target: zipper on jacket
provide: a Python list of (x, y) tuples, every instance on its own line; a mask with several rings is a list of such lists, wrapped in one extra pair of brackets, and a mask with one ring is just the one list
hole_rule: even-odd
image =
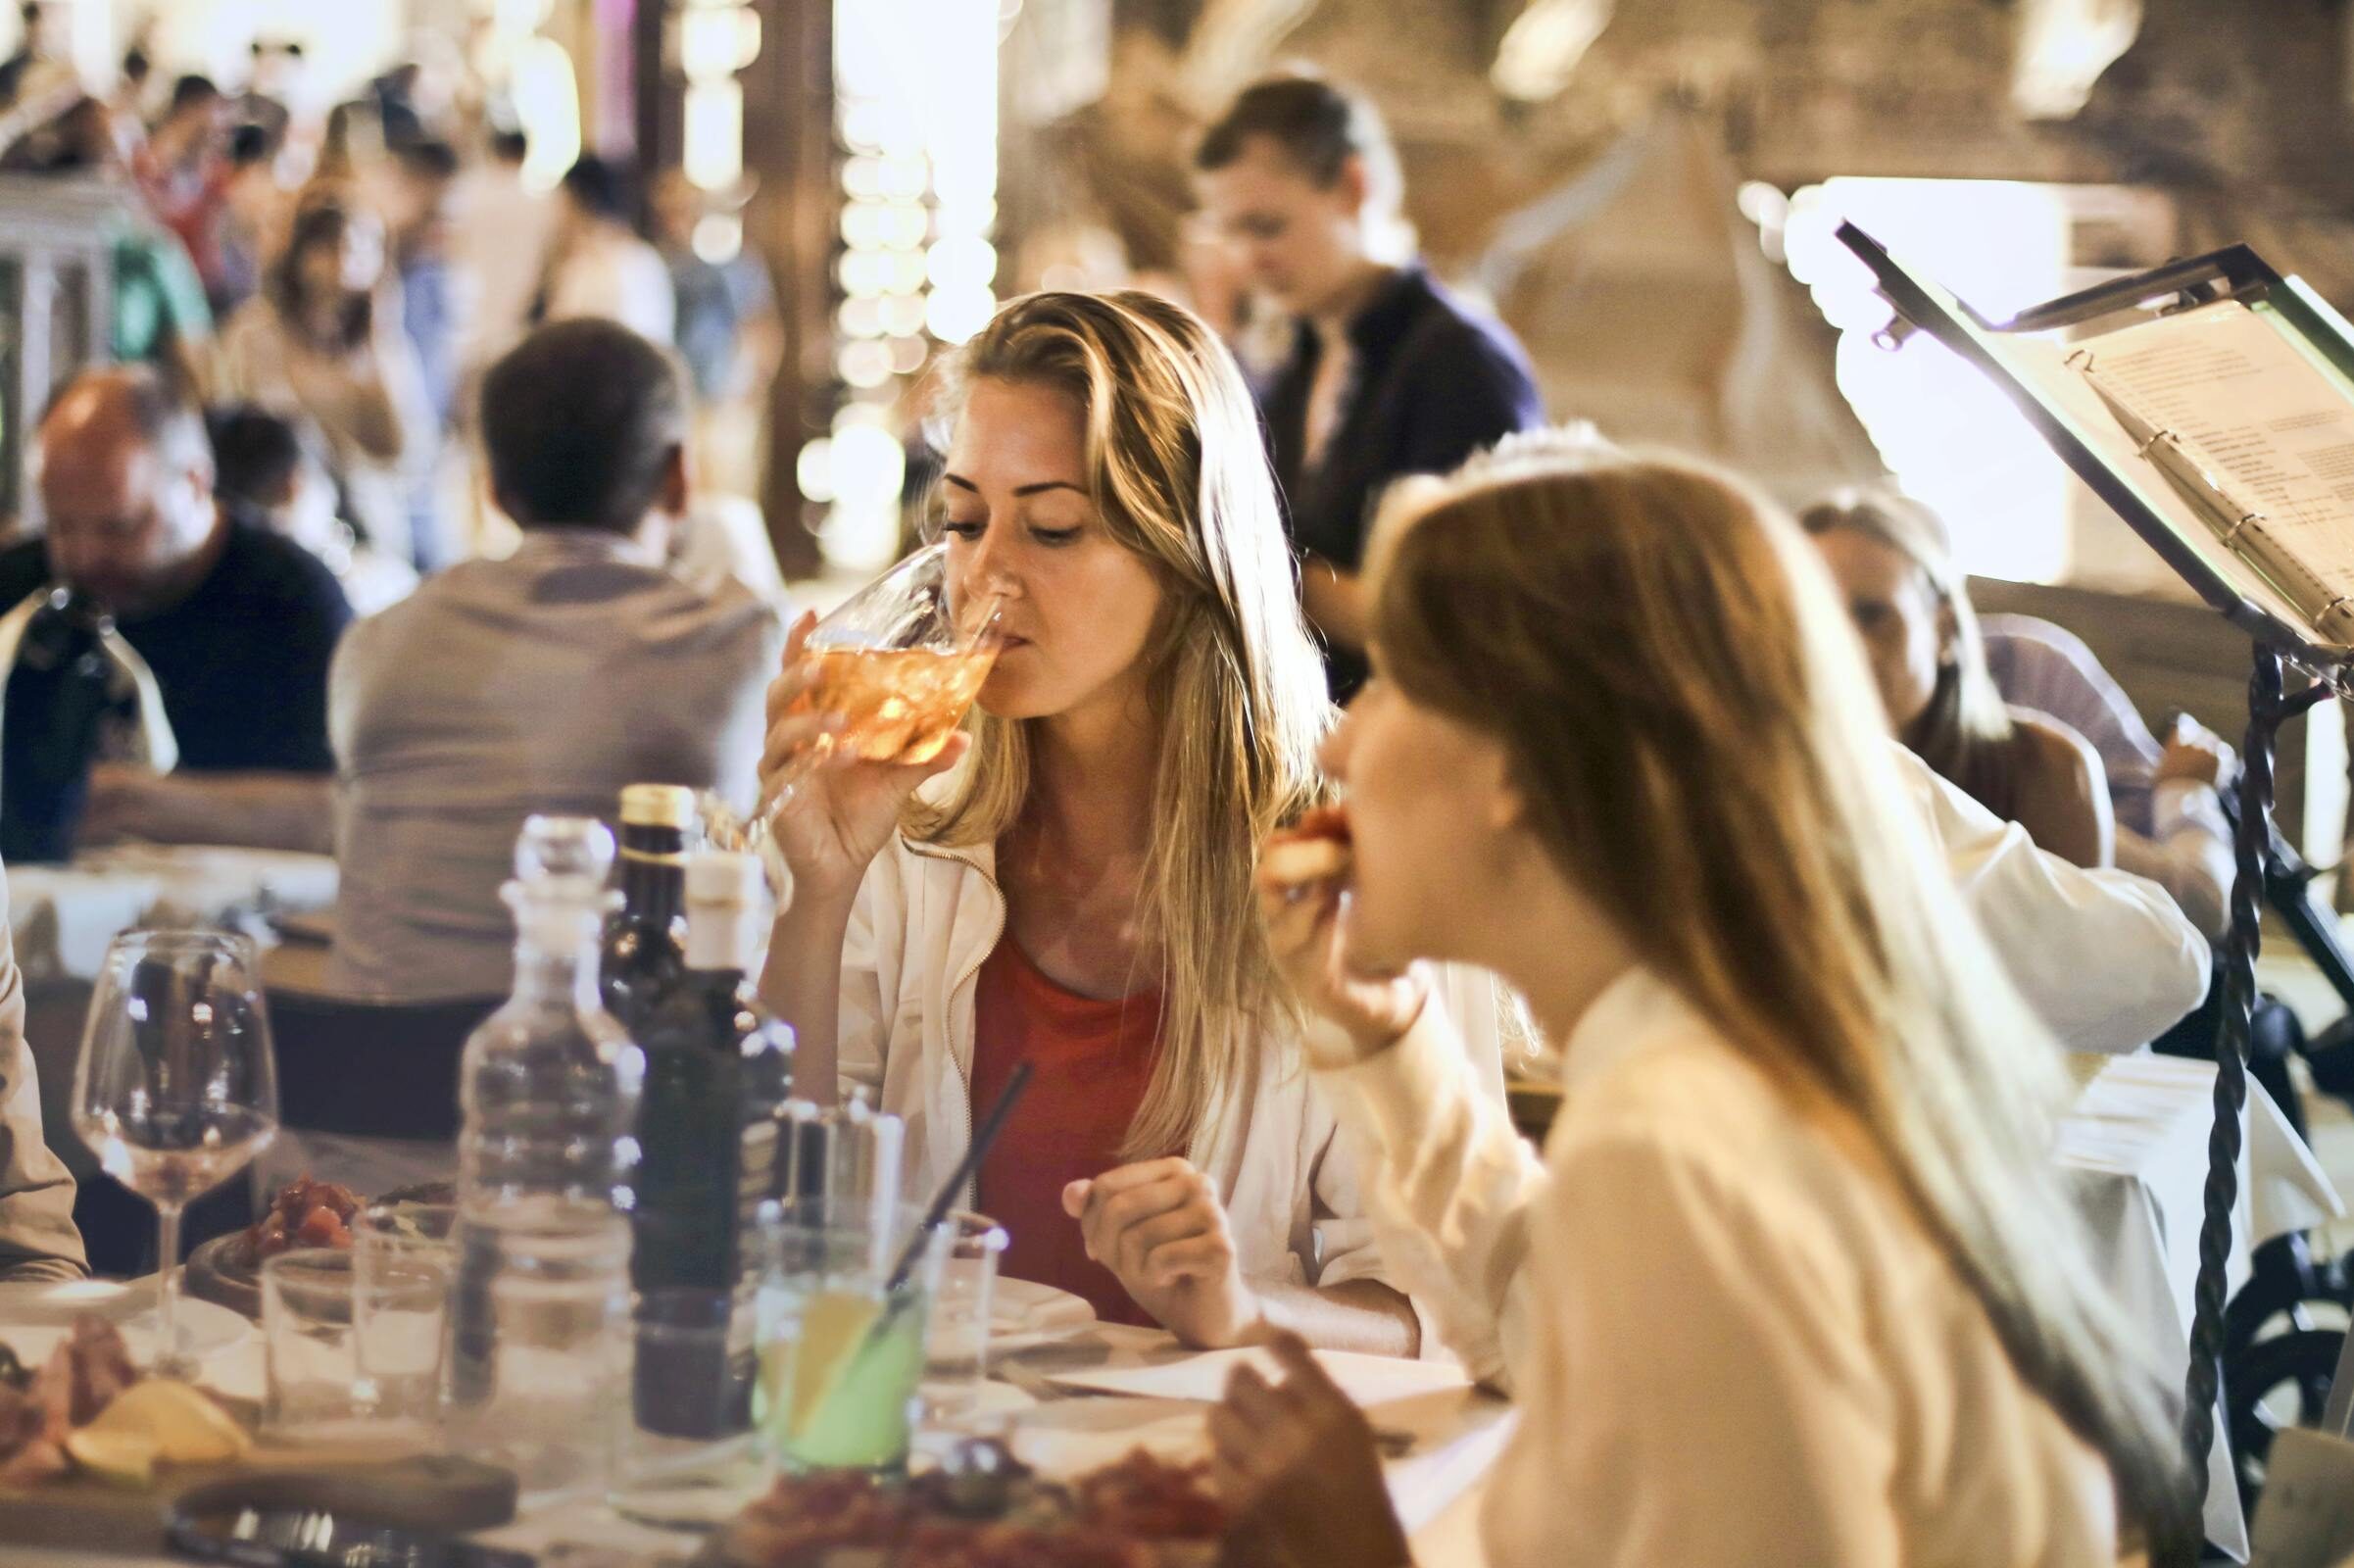
[[(918, 847), (914, 840), (905, 840), (910, 853), (921, 858), (955, 861), (981, 879), (989, 887), (995, 899), (996, 925), (980, 956), (959, 974), (947, 993), (950, 999), (977, 974), (1004, 936), (1009, 910), (1004, 890), (991, 873), (964, 857), (944, 851)], [(948, 1055), (960, 1091), (956, 1098), (963, 1146), (969, 1150), (973, 1134), (970, 1078), (963, 1064), (956, 1056), (953, 1044)], [(977, 1172), (964, 1193), (958, 1195), (960, 1206), (971, 1206), (977, 1196)], [(978, 1053), (977, 998), (973, 1048)]]

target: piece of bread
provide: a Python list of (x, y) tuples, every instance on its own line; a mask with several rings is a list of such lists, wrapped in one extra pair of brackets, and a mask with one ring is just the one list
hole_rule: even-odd
[(1339, 877), (1347, 871), (1352, 848), (1346, 816), (1336, 808), (1321, 808), (1304, 814), (1293, 828), (1272, 838), (1262, 855), (1261, 871), (1276, 882), (1297, 886)]
[(1338, 877), (1348, 867), (1349, 853), (1347, 846), (1333, 839), (1315, 838), (1289, 840), (1270, 844), (1262, 856), (1262, 872), (1276, 882), (1297, 885)]

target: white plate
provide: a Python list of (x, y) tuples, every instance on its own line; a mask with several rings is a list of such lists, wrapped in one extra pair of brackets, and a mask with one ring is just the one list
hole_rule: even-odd
[[(152, 1276), (130, 1284), (98, 1280), (0, 1284), (0, 1342), (9, 1346), (26, 1366), (38, 1366), (54, 1347), (69, 1337), (74, 1318), (86, 1312), (112, 1321), (123, 1334), (134, 1362), (144, 1367), (152, 1361), (155, 1343), (156, 1281)], [(250, 1319), (215, 1303), (189, 1298), (183, 1291), (176, 1304), (177, 1330), (184, 1351), (202, 1358), (239, 1344), (258, 1332)]]
[(991, 1304), (990, 1348), (994, 1352), (1010, 1353), (1059, 1340), (1095, 1324), (1096, 1311), (1084, 1298), (1051, 1286), (1001, 1276), (995, 1282)]

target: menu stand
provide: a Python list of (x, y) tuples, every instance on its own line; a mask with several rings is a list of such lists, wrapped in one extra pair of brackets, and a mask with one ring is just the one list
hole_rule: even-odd
[[(1988, 321), (1849, 222), (1838, 235), (1871, 271), (1899, 320), (1883, 338), (1888, 347), (1918, 328), (1989, 374), (2066, 464), (2211, 606), (2251, 637), (2252, 667), (2235, 827), (2236, 866), (2223, 964), (2224, 999), (2183, 1415), (2183, 1446), (2197, 1505), (2206, 1501), (2219, 1382), (2263, 901), (2273, 864), (2274, 752), (2280, 725), (2333, 695), (2348, 695), (2347, 667), (2354, 662), (2354, 508), (2329, 505), (2319, 484), (2269, 484), (2236, 451), (2221, 463), (2162, 415), (2190, 409), (2203, 389), (2179, 385), (2207, 361), (2184, 355), (2173, 383), (2158, 378), (2114, 392), (2089, 383), (2112, 343), (2146, 349), (2156, 336), (2188, 337), (2179, 328), (2117, 339), (2110, 334), (2215, 306), (2247, 307), (2202, 318), (2260, 350), (2250, 364), (2281, 357), (2269, 332), (2309, 368), (2295, 389), (2354, 419), (2354, 330), (2298, 279), (2278, 273), (2242, 245), (2072, 293), (2002, 322)], [(2325, 1423), (2343, 1434), (2354, 1417), (2354, 1335), (2347, 1336)], [(2063, 356), (2044, 334), (2099, 324), (2102, 333)], [(2230, 419), (2231, 392), (2216, 392), (2211, 410)], [(2293, 452), (2248, 462), (2278, 461), (2284, 476), (2299, 465)]]

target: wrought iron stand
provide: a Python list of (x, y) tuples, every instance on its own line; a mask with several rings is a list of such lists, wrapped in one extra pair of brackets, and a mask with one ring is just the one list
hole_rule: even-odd
[(2223, 963), (2224, 1008), (2217, 1042), (2214, 1106), (2183, 1408), (2183, 1448), (2195, 1504), (2203, 1505), (2207, 1495), (2220, 1382), (2230, 1257), (2247, 1092), (2249, 1036), (2256, 999), (2255, 967), (2261, 945), (2264, 900), (2270, 866), (2276, 740), (2281, 724), (2334, 694), (2331, 684), (2321, 680), (2293, 695), (2284, 694), (2284, 661), (2278, 649), (2258, 641), (2254, 649), (2235, 825), (2236, 865)]

